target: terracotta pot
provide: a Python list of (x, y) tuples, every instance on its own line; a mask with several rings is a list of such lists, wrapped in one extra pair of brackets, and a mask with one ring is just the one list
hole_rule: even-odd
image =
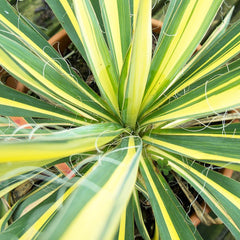
[[(60, 50), (61, 54), (68, 47), (71, 42), (70, 38), (69, 38), (64, 29), (52, 36), (48, 41), (56, 50)], [(23, 92), (27, 92), (28, 89), (26, 87), (11, 76), (8, 76), (7, 80), (6, 81), (7, 85), (19, 91)], [(163, 23), (157, 20), (153, 19), (152, 20), (152, 28), (153, 32), (158, 33), (160, 33)], [(68, 176), (71, 174), (71, 169), (64, 163), (60, 164), (57, 164), (56, 167), (63, 173)], [(25, 119), (20, 117), (12, 117), (12, 119), (16, 124), (21, 125), (25, 124), (27, 123)], [(199, 225), (201, 221), (200, 220), (195, 213), (190, 217), (190, 218), (193, 223), (195, 226)], [(232, 176), (233, 172), (233, 170), (227, 169), (223, 169), (222, 172), (225, 176), (230, 177)], [(207, 206), (203, 209), (208, 213), (212, 210)], [(1, 66), (0, 68), (0, 76), (7, 73), (5, 71), (1, 71)], [(200, 44), (196, 50), (197, 51), (201, 48)], [(204, 207), (204, 204), (201, 205)], [(74, 176), (69, 176), (72, 177)]]

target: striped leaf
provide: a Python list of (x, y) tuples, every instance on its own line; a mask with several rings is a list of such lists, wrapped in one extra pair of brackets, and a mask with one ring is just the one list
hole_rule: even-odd
[(93, 8), (89, 0), (74, 0), (74, 6), (81, 34), (82, 34), (82, 42), (86, 52), (88, 58), (89, 64), (94, 76), (96, 82), (104, 99), (108, 102), (109, 105), (116, 114), (119, 114), (118, 108), (117, 93), (117, 75), (116, 68), (113, 63), (106, 43)]
[(188, 1), (175, 0), (170, 2), (164, 21), (164, 24), (160, 35), (159, 40), (151, 66), (144, 98), (141, 110), (141, 114), (145, 112), (154, 101), (158, 98), (173, 84), (173, 80), (179, 71), (186, 63), (197, 47), (207, 30), (223, 0), (208, 0), (196, 1), (198, 0)]
[(47, 136), (35, 138), (31, 140), (25, 141), (7, 142), (0, 144), (1, 155), (0, 159), (1, 165), (8, 162), (17, 162), (40, 161), (42, 165), (48, 161), (55, 161), (58, 159), (66, 157), (75, 154), (86, 152), (92, 150), (96, 150), (100, 147), (112, 140), (120, 134), (123, 130), (119, 125), (111, 123), (105, 123), (101, 124), (98, 124), (75, 128), (54, 133), (50, 134)]
[[(43, 180), (43, 184), (39, 185), (38, 188), (32, 191), (28, 194), (22, 197), (12, 206), (11, 207), (1, 219), (0, 222), (0, 226), (1, 232), (7, 229), (8, 221), (12, 216), (14, 220), (15, 220), (20, 218), (28, 212), (30, 211), (54, 193), (59, 190), (59, 189), (65, 182), (66, 181), (60, 179), (60, 176), (56, 176), (52, 174), (52, 176), (48, 175), (50, 174), (45, 172), (48, 176), (43, 176), (39, 175), (36, 179), (41, 180)], [(28, 178), (26, 178), (22, 181), (27, 181)]]
[(240, 204), (240, 195), (239, 191), (240, 183), (234, 180), (224, 176), (216, 172), (202, 166), (189, 160), (181, 161), (178, 156), (171, 154), (165, 152), (158, 149), (152, 150), (155, 151), (163, 157), (169, 160), (169, 164), (172, 168), (175, 171), (187, 181), (196, 189), (213, 211), (224, 223), (229, 229), (236, 238), (237, 239), (240, 234), (240, 224), (239, 220), (240, 214), (239, 208)]
[(172, 200), (167, 191), (164, 187), (164, 185), (162, 181), (155, 172), (149, 160), (145, 160), (141, 161), (140, 169), (145, 181), (149, 194), (150, 200), (152, 207), (156, 220), (161, 238), (162, 240), (169, 239), (175, 239), (173, 240), (182, 239), (202, 239), (197, 235), (195, 236), (194, 232), (189, 225), (189, 222), (185, 219), (185, 215), (178, 208)]
[[(173, 191), (170, 186), (170, 183), (166, 181), (166, 179), (162, 174), (158, 174), (159, 179), (160, 179), (163, 186), (167, 192), (169, 196), (183, 216), (188, 223), (192, 222), (192, 224), (189, 224), (189, 226), (197, 239), (201, 239), (201, 237), (198, 231), (196, 231), (196, 227), (193, 224), (195, 224), (192, 220), (192, 216), (189, 217), (185, 210), (184, 209), (181, 202), (176, 198), (176, 192), (173, 192)], [(149, 152), (148, 150), (149, 155), (148, 155), (154, 162), (156, 165), (156, 162), (159, 163), (159, 161), (163, 161), (164, 159), (161, 155), (156, 152), (152, 151), (151, 147), (149, 147)], [(159, 235), (159, 230), (158, 227), (154, 234), (157, 237)], [(168, 173), (172, 175), (172, 171)], [(167, 161), (167, 166), (170, 167), (168, 163)], [(159, 238), (155, 238), (157, 239)]]
[[(53, 70), (52, 66), (47, 65), (47, 64), (32, 53), (17, 43), (4, 36), (0, 37), (3, 49), (0, 49), (1, 56), (0, 59), (1, 64), (18, 79), (31, 89), (45, 98), (49, 99), (53, 104), (60, 104), (67, 108), (73, 112), (81, 115), (91, 119), (95, 119), (90, 115), (85, 112), (85, 111), (89, 111), (93, 114), (104, 116), (108, 119), (110, 114), (103, 108), (93, 102), (94, 103), (89, 105), (90, 98), (85, 97), (81, 98), (81, 94), (79, 90), (70, 83), (66, 82), (64, 76), (58, 72)], [(81, 108), (86, 110), (82, 112)]]
[(134, 214), (135, 222), (139, 232), (143, 238), (143, 239), (148, 240), (150, 240), (151, 239), (146, 228), (143, 217), (142, 212), (140, 205), (139, 197), (138, 194), (137, 190), (134, 190), (133, 194), (134, 204)]
[(133, 209), (133, 198), (131, 198), (128, 204), (124, 210), (123, 211), (121, 216), (119, 228), (117, 234), (115, 238), (115, 240), (130, 240), (134, 239), (134, 226)]
[[(77, 189), (76, 190), (53, 220), (42, 237), (46, 237), (53, 239), (58, 239), (61, 235), (61, 239), (75, 239), (88, 237), (88, 239), (112, 239), (114, 236), (118, 226), (121, 215), (125, 208), (133, 190), (137, 174), (138, 165), (141, 154), (142, 146), (138, 138), (131, 137), (123, 139), (123, 140), (119, 147), (98, 158), (99, 161), (93, 167), (84, 177), (79, 180)], [(94, 230), (93, 232), (92, 226), (94, 226)]]
[(201, 128), (176, 129), (160, 129), (151, 131), (149, 134), (143, 137), (144, 142), (156, 147), (194, 159), (213, 164), (219, 166), (227, 166), (227, 167), (235, 170), (240, 171), (240, 163), (239, 159), (240, 153), (240, 133), (239, 135), (240, 124), (233, 124), (228, 127), (223, 127), (219, 129), (213, 130)]
[(0, 162), (0, 181), (3, 181), (8, 180), (14, 178), (12, 177), (20, 176), (26, 173), (30, 173), (36, 171), (43, 171), (45, 167), (46, 168), (49, 168), (56, 164), (60, 163), (64, 161), (68, 161), (69, 159), (70, 158), (66, 158), (55, 161), (53, 160), (33, 161), (18, 161), (20, 162), (15, 161), (14, 163), (10, 163), (6, 164), (6, 162)]
[[(40, 120), (35, 118), (36, 119), (27, 118), (27, 122), (25, 118), (21, 117), (2, 117), (3, 120), (4, 118), (4, 122), (0, 123), (0, 138), (0, 142), (5, 140), (7, 138), (27, 139), (36, 137), (37, 136), (44, 136), (57, 131), (62, 130), (67, 127), (71, 127), (74, 125), (70, 123), (65, 122), (67, 121), (55, 120), (41, 118), (41, 121), (37, 121)], [(52, 129), (48, 129), (49, 126)], [(0, 118), (0, 122), (1, 122), (1, 116)]]
[[(0, 29), (1, 43), (7, 45), (1, 45), (3, 48), (0, 55), (1, 56), (0, 61), (1, 65), (5, 67), (11, 74), (26, 85), (31, 83), (30, 87), (36, 90), (36, 82), (34, 86), (32, 81), (43, 83), (45, 83), (45, 88), (50, 86), (49, 79), (44, 79), (43, 74), (47, 69), (53, 73), (58, 74), (58, 78), (55, 81), (59, 78), (61, 83), (60, 85), (68, 85), (70, 90), (75, 92), (74, 96), (78, 95), (78, 99), (71, 103), (78, 101), (81, 107), (84, 103), (84, 108), (90, 109), (95, 113), (97, 109), (100, 115), (105, 112), (106, 105), (102, 99), (73, 71), (59, 53), (41, 36), (34, 30), (22, 22), (20, 17), (15, 14), (7, 1), (1, 1), (2, 7), (0, 10)], [(29, 55), (32, 50), (38, 57), (38, 63), (41, 59), (42, 64), (38, 68), (38, 72), (40, 69), (40, 73), (32, 70), (28, 75), (25, 71), (29, 72), (29, 67), (23, 71), (18, 65), (22, 62), (22, 59), (26, 61), (28, 60), (25, 55), (27, 52)], [(20, 60), (17, 65), (13, 60), (15, 55), (15, 49), (21, 49), (18, 53), (18, 59)], [(35, 66), (31, 59), (35, 57), (32, 55), (28, 56), (31, 63), (30, 66)], [(15, 47), (10, 55), (6, 53), (11, 50), (13, 46)], [(81, 104), (80, 99), (86, 102)], [(39, 83), (37, 92), (39, 92)], [(104, 115), (108, 117), (109, 113)], [(36, 55), (35, 59), (37, 59)]]
[(131, 11), (133, 20), (132, 21), (132, 27), (133, 33), (135, 33), (137, 18), (140, 4), (140, 0), (130, 0)]
[[(81, 54), (85, 61), (88, 62), (88, 61), (85, 50), (83, 46), (82, 39), (82, 35), (79, 28), (76, 15), (73, 6), (73, 0), (46, 0), (47, 4), (49, 5), (51, 9), (54, 13), (57, 18), (71, 40), (74, 44), (74, 45), (78, 50)], [(101, 26), (103, 26), (103, 24), (101, 20), (101, 15), (99, 2), (94, 0), (90, 0), (93, 6)]]
[(118, 75), (119, 75), (122, 69), (123, 63), (125, 57), (130, 44), (131, 38), (131, 25), (129, 0), (119, 0), (115, 1), (109, 0), (100, 0), (102, 15), (104, 22), (105, 29), (107, 36), (108, 42), (115, 65), (117, 69)]
[(41, 171), (40, 172), (36, 171), (35, 173), (34, 171), (29, 173), (28, 173), (21, 176), (16, 177), (9, 180), (3, 181), (1, 182), (0, 191), (0, 197), (4, 196), (6, 194), (12, 190), (16, 188), (25, 182), (32, 178), (36, 177)]
[[(17, 130), (17, 126), (16, 125), (11, 119), (12, 118), (4, 117), (0, 117), (0, 141), (4, 140), (7, 137), (14, 137), (16, 135), (21, 136), (19, 135), (27, 137), (30, 133), (33, 130), (30, 128), (26, 128), (22, 127), (21, 129)], [(45, 131), (44, 131), (45, 133), (47, 132)], [(38, 132), (37, 129), (36, 131)]]
[(82, 39), (82, 35), (80, 31), (75, 13), (73, 7), (73, 1), (65, 0), (46, 0), (47, 3), (51, 8), (61, 24), (74, 44), (74, 45), (78, 50), (86, 61), (88, 61), (87, 58), (85, 50), (83, 46)]
[[(122, 119), (125, 124), (133, 128), (135, 127), (144, 92), (151, 60), (151, 47), (152, 43), (151, 32), (151, 1), (144, 1), (139, 7), (137, 15), (136, 29), (133, 38), (133, 42), (125, 61), (126, 61), (121, 78), (119, 91), (119, 95), (121, 109)], [(138, 60), (141, 59), (141, 61)]]
[(0, 110), (2, 115), (9, 116), (14, 116), (35, 117), (39, 117), (53, 119), (59, 119), (63, 120), (67, 122), (74, 123), (78, 125), (86, 125), (90, 123), (85, 118), (78, 116), (78, 117), (72, 113), (65, 111), (60, 108), (51, 105), (35, 98), (19, 92), (3, 85), (0, 85), (0, 89), (1, 93), (0, 98)]
[(165, 105), (144, 118), (140, 123), (143, 125), (154, 123), (162, 121), (166, 121), (178, 119), (185, 119), (183, 118), (192, 119), (208, 116), (229, 110), (234, 108), (240, 106), (240, 97), (239, 99), (240, 91), (240, 68), (237, 69), (215, 78), (209, 82), (207, 81), (199, 87), (195, 89), (183, 96)]
[[(177, 79), (176, 82), (165, 94), (154, 106), (155, 109), (168, 99), (179, 92), (183, 90), (184, 88), (188, 89), (188, 86), (200, 80), (208, 74), (219, 68), (222, 65), (226, 63), (232, 58), (240, 52), (240, 21), (238, 21), (229, 28), (225, 34), (221, 34), (221, 36), (217, 36), (213, 33), (214, 36), (210, 36), (210, 43), (206, 42), (201, 49), (187, 64), (175, 79)], [(226, 25), (225, 21), (222, 23)]]
[[(62, 184), (56, 181), (56, 182), (51, 184), (50, 186), (46, 186), (45, 193), (43, 196), (43, 191), (39, 191), (31, 193), (29, 198), (30, 202), (34, 203), (35, 193), (39, 196), (39, 193), (43, 197), (37, 200), (44, 200), (34, 208), (24, 214), (9, 227), (4, 231), (0, 235), (1, 240), (6, 238), (3, 238), (9, 235), (12, 237), (9, 239), (14, 239), (15, 235), (19, 239), (24, 240), (31, 239), (35, 239), (39, 234), (39, 230), (41, 230), (44, 224), (51, 219), (54, 215), (56, 210), (62, 203), (69, 195), (75, 189), (77, 185), (76, 181), (71, 183), (72, 186), (69, 189), (69, 182), (65, 182), (65, 184)], [(30, 204), (28, 207), (30, 208)]]
[(175, 94), (177, 95), (174, 96), (178, 97), (185, 94), (190, 91), (200, 86), (205, 83), (205, 82), (215, 78), (217, 76), (219, 76), (228, 72), (231, 71), (235, 70), (240, 68), (240, 59), (238, 59), (234, 61), (229, 63), (224, 64), (222, 67), (215, 69), (217, 70), (211, 71), (212, 72), (206, 74), (198, 79), (193, 83), (186, 88), (181, 91)]

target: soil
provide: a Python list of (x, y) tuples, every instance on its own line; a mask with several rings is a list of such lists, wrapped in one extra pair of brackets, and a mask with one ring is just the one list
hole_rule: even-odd
[(39, 26), (45, 28), (49, 27), (52, 23), (51, 19), (52, 20), (55, 17), (52, 10), (50, 8), (47, 3), (43, 0), (42, 1), (42, 5), (36, 9), (35, 9), (34, 13), (36, 14), (40, 13), (37, 18), (36, 18), (34, 22)]
[(88, 66), (86, 62), (73, 44), (71, 43), (68, 48), (64, 51), (63, 55), (70, 65), (81, 78), (98, 94), (100, 95), (100, 92), (92, 74), (92, 73)]

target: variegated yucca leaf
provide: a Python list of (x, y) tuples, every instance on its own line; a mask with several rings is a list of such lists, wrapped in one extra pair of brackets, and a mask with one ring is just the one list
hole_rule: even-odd
[[(0, 11), (0, 21), (1, 53), (1, 64), (12, 74), (18, 79), (22, 81), (27, 86), (38, 93), (51, 100), (58, 101), (57, 103), (63, 104), (62, 97), (65, 102), (75, 96), (75, 100), (69, 102), (72, 105), (76, 105), (97, 114), (97, 112), (101, 115), (105, 112), (104, 108), (106, 107), (102, 99), (90, 88), (81, 79), (68, 65), (64, 59), (57, 53), (45, 39), (27, 26), (17, 17), (5, 0)], [(56, 98), (55, 96), (59, 91), (54, 91), (50, 94), (48, 88), (52, 89), (56, 87), (60, 90), (62, 94)], [(61, 88), (70, 90), (76, 92), (72, 96)], [(45, 77), (48, 71), (52, 77), (48, 78)], [(11, 54), (11, 50), (15, 51), (16, 55), (12, 56)], [(57, 74), (58, 77), (53, 78), (52, 74)], [(18, 64), (16, 64), (16, 59), (13, 58), (19, 59)], [(38, 61), (38, 66), (36, 69), (36, 61)], [(105, 114), (109, 116), (109, 113)]]
[(166, 14), (163, 28), (160, 35), (151, 66), (142, 106), (142, 113), (147, 110), (150, 105), (157, 99), (164, 94), (165, 91), (173, 84), (173, 80), (176, 75), (184, 65), (193, 53), (204, 35), (222, 2), (222, 0), (187, 1), (179, 1), (171, 1)]
[(149, 240), (151, 239), (148, 232), (146, 227), (144, 221), (140, 204), (139, 200), (138, 191), (136, 190), (135, 189), (133, 193), (134, 205), (134, 216), (135, 222), (139, 231), (141, 235), (144, 239)]
[(144, 118), (140, 123), (143, 125), (150, 124), (162, 121), (166, 121), (184, 118), (193, 119), (211, 115), (230, 110), (240, 106), (240, 100), (239, 96), (240, 92), (240, 68), (239, 68), (219, 76), (209, 81), (208, 80), (203, 84), (197, 88), (188, 93), (173, 101), (168, 104), (164, 105)]
[(148, 160), (143, 160), (141, 163), (141, 172), (144, 178), (146, 184), (153, 210), (157, 223), (161, 238), (164, 239), (202, 239), (198, 235), (194, 233), (195, 229), (191, 229), (191, 222), (188, 226), (188, 221), (182, 211), (177, 208), (180, 206), (176, 206), (174, 202), (171, 198), (170, 192), (171, 190), (170, 188), (166, 189), (164, 185), (164, 178), (161, 178), (161, 175), (157, 176), (153, 168)]
[(240, 226), (239, 221), (239, 215), (240, 213), (239, 208), (240, 198), (239, 189), (240, 183), (236, 181), (221, 175), (208, 168), (202, 166), (189, 160), (182, 161), (178, 156), (161, 150), (153, 147), (150, 151), (154, 154), (158, 154), (162, 158), (168, 159), (170, 167), (175, 171), (194, 187), (204, 199), (206, 202), (220, 219), (224, 222), (235, 236), (239, 235)]
[[(240, 235), (240, 207), (239, 182), (223, 176), (215, 170), (227, 168), (240, 172), (240, 112), (240, 61), (238, 55), (240, 51), (240, 21), (231, 22), (233, 8), (224, 17), (222, 23), (211, 31), (207, 40), (203, 40), (224, 0), (171, 0), (168, 5), (161, 31), (156, 46), (152, 46), (151, 10), (153, 2), (149, 0), (46, 0), (73, 43), (87, 64), (99, 91), (95, 92), (67, 61), (49, 42), (56, 44), (52, 39), (48, 42), (40, 31), (14, 9), (7, 0), (0, 0), (0, 64), (5, 70), (29, 89), (28, 93), (22, 93), (8, 87), (4, 71), (1, 79), (0, 92), (0, 239), (50, 239), (131, 240), (140, 236), (145, 240), (175, 240), (202, 239), (183, 206), (180, 198), (173, 190), (171, 182), (183, 189), (200, 219), (205, 223), (224, 223), (237, 240)], [(216, 220), (209, 216), (188, 190), (184, 187), (187, 183), (193, 187), (196, 195), (200, 194), (216, 215)], [(196, 48), (201, 43), (202, 47), (196, 53)]]
[[(239, 44), (238, 44), (240, 37), (240, 22), (234, 24), (226, 31), (229, 16), (226, 17), (228, 18), (224, 20), (221, 26), (209, 37), (210, 39), (205, 43), (197, 54), (192, 57), (192, 58), (184, 67), (175, 78), (174, 83), (165, 93), (154, 105), (155, 106), (151, 108), (146, 112), (149, 112), (154, 109), (156, 109), (164, 103), (168, 99), (174, 96), (178, 96), (179, 92), (184, 89), (189, 92), (189, 87), (192, 83), (196, 84), (197, 82), (199, 87), (201, 83), (200, 80), (208, 74), (211, 73), (225, 63), (228, 64), (227, 62), (234, 56), (239, 53)], [(218, 76), (216, 73), (212, 76)], [(209, 80), (213, 78), (208, 76)], [(146, 113), (143, 114), (146, 115)]]
[[(146, 1), (142, 4), (140, 4), (139, 9), (136, 20), (136, 26), (134, 36), (132, 41), (132, 45), (129, 50), (127, 57), (127, 63), (123, 68), (124, 73), (120, 79), (120, 85), (122, 86), (119, 90), (119, 102), (121, 110), (122, 118), (123, 122), (128, 126), (135, 127), (135, 126), (142, 100), (146, 83), (151, 60), (151, 44), (152, 46), (151, 29), (150, 21), (151, 15), (151, 6), (150, 1)], [(141, 59), (141, 61), (138, 60)]]
[(90, 2), (90, 1), (79, 0), (81, 1), (74, 1), (75, 9), (82, 9), (81, 12), (76, 10), (76, 15), (82, 38), (82, 42), (85, 49), (90, 66), (101, 93), (116, 114), (119, 114), (117, 96), (117, 84), (118, 86), (117, 77), (117, 72), (116, 67), (111, 60), (111, 57), (107, 45), (105, 41), (97, 18), (94, 12), (94, 10)]
[[(116, 230), (122, 211), (124, 211), (130, 198), (136, 179), (138, 166), (141, 156), (142, 144), (138, 137), (129, 137), (122, 140), (122, 143), (115, 149), (97, 158), (97, 162), (87, 174), (77, 182), (77, 188), (64, 207), (63, 211), (60, 212), (56, 222), (53, 220), (45, 235), (53, 239), (58, 239), (62, 234), (62, 239), (72, 239), (83, 238), (87, 236), (91, 239), (111, 239)], [(93, 232), (88, 226), (94, 223), (95, 228)], [(101, 205), (101, 211), (95, 211), (99, 204)], [(73, 203), (76, 208), (70, 208)], [(56, 234), (56, 229), (58, 229), (58, 234)]]
[(101, 124), (94, 124), (89, 126), (85, 126), (48, 134), (46, 136), (38, 137), (31, 139), (23, 141), (11, 141), (4, 143), (2, 143), (0, 147), (1, 151), (0, 163), (3, 164), (3, 163), (23, 161), (23, 162), (30, 161), (52, 161), (72, 155), (90, 151), (93, 150), (98, 149), (105, 144), (111, 141), (121, 133), (124, 131), (119, 125), (111, 123), (103, 123)]
[(123, 211), (121, 217), (120, 221), (119, 228), (115, 237), (115, 239), (121, 240), (124, 239), (134, 239), (134, 223), (133, 206), (133, 198), (131, 198), (128, 204)]
[(151, 131), (143, 137), (144, 142), (162, 149), (195, 159), (215, 165), (220, 166), (227, 166), (227, 167), (235, 170), (240, 171), (240, 163), (239, 159), (240, 149), (240, 136), (238, 131), (236, 131), (240, 126), (239, 122), (223, 129), (215, 129), (214, 131), (210, 131), (206, 129), (200, 128), (176, 129), (158, 129)]

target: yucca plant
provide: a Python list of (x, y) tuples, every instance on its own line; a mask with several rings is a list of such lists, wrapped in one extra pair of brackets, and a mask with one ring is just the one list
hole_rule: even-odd
[[(239, 115), (237, 109), (240, 105), (240, 61), (229, 62), (240, 50), (240, 20), (228, 27), (231, 11), (205, 43), (198, 53), (193, 53), (208, 29), (223, 1), (219, 0), (171, 0), (165, 18), (155, 51), (152, 56), (151, 1), (115, 0), (51, 0), (47, 1), (74, 44), (85, 60), (92, 72), (100, 94), (95, 93), (69, 65), (65, 59), (49, 45), (36, 29), (13, 10), (6, 0), (0, 0), (0, 64), (13, 76), (34, 92), (31, 97), (0, 84), (1, 143), (0, 147), (1, 215), (0, 225), (1, 229), (0, 239), (134, 239), (134, 221), (143, 239), (202, 239), (198, 233), (162, 173), (169, 174), (183, 186), (187, 181), (211, 208), (218, 218), (214, 219), (206, 215), (200, 206), (200, 214), (214, 222), (223, 222), (238, 240), (240, 235), (240, 183), (213, 170), (224, 168), (240, 171), (240, 124), (230, 122)], [(155, 220), (154, 237), (146, 229), (140, 204), (141, 200), (150, 202)], [(27, 188), (35, 186), (29, 193), (16, 196), (16, 189), (20, 187)], [(13, 117), (24, 117), (25, 125), (16, 127)], [(10, 203), (8, 197), (15, 200)]]

